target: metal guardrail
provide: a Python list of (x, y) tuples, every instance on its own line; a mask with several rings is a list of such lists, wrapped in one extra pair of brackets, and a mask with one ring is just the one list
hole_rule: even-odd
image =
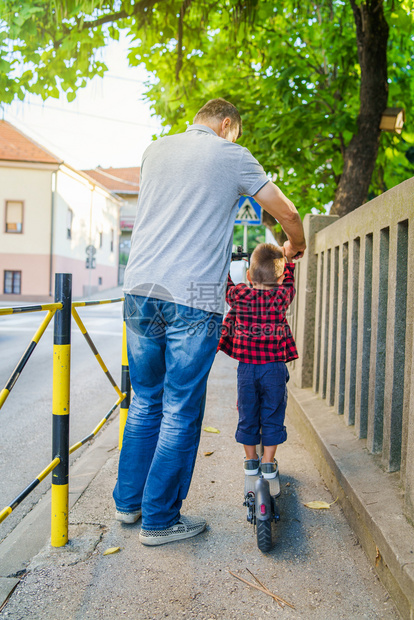
[[(124, 297), (106, 300), (71, 302), (72, 280), (71, 274), (55, 274), (55, 303), (49, 304), (9, 308), (0, 308), (0, 315), (47, 311), (46, 315), (11, 375), (0, 393), (0, 410), (4, 404), (41, 338), (54, 316), (53, 373), (53, 387), (52, 410), (53, 420), (52, 461), (10, 504), (0, 511), (0, 524), (15, 509), (48, 474), (52, 472), (51, 531), (52, 546), (58, 547), (66, 545), (68, 538), (69, 456), (97, 434), (116, 409), (120, 405), (119, 448), (122, 448), (122, 438), (130, 402), (130, 388), (129, 371), (126, 344), (126, 328), (123, 322), (121, 387), (120, 389), (102, 359), (76, 309), (80, 307), (115, 303), (124, 301)], [(69, 448), (70, 382), (71, 324), (72, 316), (117, 395), (117, 400), (91, 433)]]
[(48, 310), (48, 313), (33, 336), (32, 340), (21, 358), (6, 384), (0, 393), (0, 410), (8, 397), (30, 357), (34, 351), (39, 341), (57, 310), (61, 310), (62, 306), (61, 302), (56, 304), (48, 304), (44, 306), (33, 306), (22, 308), (0, 308), (0, 315), (7, 315), (17, 313), (42, 311), (43, 310)]

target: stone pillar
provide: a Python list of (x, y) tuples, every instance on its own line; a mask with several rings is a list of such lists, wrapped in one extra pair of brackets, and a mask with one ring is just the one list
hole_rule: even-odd
[(405, 458), (403, 459), (403, 463), (405, 470), (405, 513), (408, 519), (414, 524), (414, 326), (413, 324), (412, 354), (411, 375), (409, 388), (410, 392), (408, 411), (409, 414), (406, 426), (407, 440)]
[(337, 215), (317, 215), (307, 214), (304, 219), (304, 227), (307, 249), (304, 256), (300, 261), (300, 272), (296, 284), (296, 299), (294, 312), (296, 329), (294, 333), (299, 354), (299, 359), (295, 361), (294, 369), (289, 370), (293, 381), (297, 387), (302, 388), (312, 387), (313, 379), (315, 328), (316, 288), (317, 282), (317, 257), (315, 253), (315, 234), (338, 219)]
[(408, 254), (408, 280), (412, 284), (408, 286), (407, 295), (407, 328), (406, 351), (405, 396), (404, 401), (403, 424), (402, 432), (403, 438), (401, 471), (403, 484), (405, 480), (405, 514), (414, 526), (414, 285), (414, 217), (410, 222), (409, 231)]

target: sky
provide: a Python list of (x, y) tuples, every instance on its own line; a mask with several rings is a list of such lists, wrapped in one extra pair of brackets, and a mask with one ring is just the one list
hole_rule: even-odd
[(144, 83), (149, 76), (142, 67), (129, 67), (127, 59), (127, 37), (121, 37), (119, 41), (111, 41), (102, 54), (108, 70), (104, 78), (96, 77), (83, 89), (79, 90), (76, 99), (69, 104), (64, 94), (58, 99), (49, 98), (44, 103), (40, 96), (30, 95), (23, 102), (17, 101), (0, 109), (0, 118), (8, 121), (69, 164), (78, 169), (90, 169), (98, 166), (107, 167), (131, 167), (140, 165), (143, 152), (152, 140), (152, 135), (161, 133), (161, 125), (157, 117), (152, 117), (149, 104), (143, 101)]

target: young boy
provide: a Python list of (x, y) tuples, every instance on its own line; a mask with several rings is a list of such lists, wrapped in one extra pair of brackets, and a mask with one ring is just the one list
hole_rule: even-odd
[[(242, 284), (234, 285), (229, 274), (227, 287), (226, 300), (231, 308), (223, 323), (223, 330), (218, 349), (239, 361), (238, 372), (238, 405), (239, 421), (235, 437), (236, 441), (243, 444), (245, 451), (244, 470), (246, 475), (257, 475), (260, 467), (264, 479), (276, 478), (278, 465), (275, 456), (277, 446), (285, 441), (287, 437), (284, 421), (287, 398), (286, 382), (290, 379), (285, 363), (298, 357), (296, 346), (286, 318), (287, 309), (294, 297), (294, 264), (286, 261), (283, 249), (271, 244), (259, 244), (253, 252), (247, 277), (252, 287)], [(255, 449), (261, 439), (263, 447), (263, 456), (260, 462)]]

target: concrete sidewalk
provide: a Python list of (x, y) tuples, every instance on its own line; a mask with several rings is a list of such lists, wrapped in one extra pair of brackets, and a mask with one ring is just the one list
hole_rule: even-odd
[[(243, 449), (233, 440), (237, 420), (236, 403), (236, 362), (219, 353), (210, 376), (204, 426), (219, 428), (220, 434), (202, 433), (198, 459), (191, 489), (183, 508), (183, 514), (199, 514), (207, 518), (209, 526), (206, 532), (194, 538), (153, 548), (142, 546), (137, 539), (141, 521), (128, 527), (115, 521), (112, 491), (116, 479), (118, 451), (108, 446), (105, 462), (73, 507), (70, 514), (70, 543), (63, 549), (52, 549), (48, 544), (32, 560), (25, 574), (3, 610), (2, 617), (14, 619), (82, 620), (130, 618), (140, 620), (157, 620), (162, 618), (210, 620), (263, 619), (278, 616), (292, 619), (398, 619), (399, 614), (375, 575), (338, 505), (334, 504), (329, 510), (310, 510), (302, 504), (312, 500), (333, 501), (294, 428), (288, 423), (288, 441), (278, 452), (282, 493), (279, 503), (281, 520), (274, 530), (275, 544), (270, 554), (262, 554), (257, 548), (253, 527), (247, 523), (243, 499)], [(243, 584), (230, 574), (229, 569), (247, 580), (254, 581), (247, 568), (272, 592), (296, 606), (281, 608), (268, 596)], [(115, 448), (117, 440), (116, 422), (103, 432)], [(105, 549), (120, 545), (121, 551), (114, 555), (102, 556)]]

